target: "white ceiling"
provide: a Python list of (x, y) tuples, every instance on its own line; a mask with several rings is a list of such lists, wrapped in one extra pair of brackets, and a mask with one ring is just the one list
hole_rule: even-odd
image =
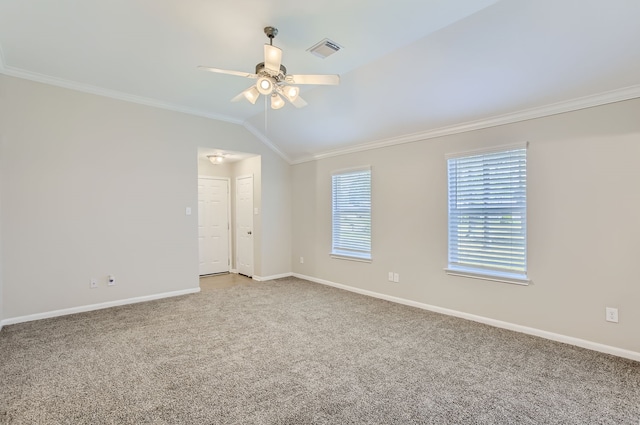
[[(356, 149), (532, 117), (640, 95), (640, 0), (326, 0), (319, 2), (285, 0), (0, 0), (0, 69), (3, 73), (243, 124), (292, 162)], [(198, 71), (197, 64), (249, 72), (263, 59), (264, 27), (270, 25), (280, 30), (273, 44), (283, 49), (283, 63), (291, 74), (340, 73), (340, 86), (305, 86), (302, 95), (310, 105), (300, 110), (289, 105), (277, 111), (268, 110), (265, 122), (265, 104), (228, 101), (253, 82), (244, 78)], [(305, 50), (326, 37), (345, 47), (325, 60), (315, 57)]]

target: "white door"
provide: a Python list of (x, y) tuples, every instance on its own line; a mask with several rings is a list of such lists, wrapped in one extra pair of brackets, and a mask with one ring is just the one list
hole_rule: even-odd
[(253, 176), (236, 178), (236, 261), (238, 273), (251, 277), (253, 274)]
[(198, 218), (199, 240), (199, 274), (204, 275), (229, 271), (229, 200), (228, 180), (205, 177), (200, 177), (198, 181)]

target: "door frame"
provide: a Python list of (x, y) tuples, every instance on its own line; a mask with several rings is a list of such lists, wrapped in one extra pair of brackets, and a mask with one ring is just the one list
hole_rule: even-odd
[[(198, 175), (198, 180), (202, 179), (217, 180), (222, 180), (227, 182), (227, 219), (228, 227), (227, 231), (228, 247), (227, 259), (228, 263), (228, 272), (232, 272), (232, 264), (231, 262), (233, 249), (232, 242), (232, 237), (231, 230), (232, 226), (231, 205), (231, 177), (221, 177), (206, 175)], [(197, 275), (203, 276), (199, 274), (199, 270)], [(199, 203), (199, 197), (198, 200)]]

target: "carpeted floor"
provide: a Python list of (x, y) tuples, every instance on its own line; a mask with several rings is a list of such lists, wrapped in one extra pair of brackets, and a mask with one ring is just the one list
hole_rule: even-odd
[(334, 289), (293, 278), (260, 283), (253, 282), (210, 289), (198, 294), (8, 326), (0, 332), (0, 423), (31, 424), (640, 424), (640, 363)]

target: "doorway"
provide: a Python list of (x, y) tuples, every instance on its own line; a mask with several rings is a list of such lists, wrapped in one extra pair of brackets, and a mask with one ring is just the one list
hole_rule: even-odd
[[(260, 267), (256, 263), (256, 244), (260, 244), (260, 219), (259, 212), (261, 208), (261, 155), (224, 150), (217, 148), (198, 148), (198, 204), (199, 270), (200, 276), (227, 272), (233, 274), (239, 273), (252, 278), (255, 273), (260, 274)], [(223, 239), (215, 244), (207, 244), (205, 230), (206, 223), (203, 219), (212, 215), (204, 210), (207, 200), (200, 195), (206, 184), (212, 184), (217, 182), (227, 182), (227, 210), (227, 262), (225, 268), (224, 253), (215, 255), (207, 252), (213, 246), (225, 244)], [(224, 187), (217, 189), (217, 194), (223, 194), (225, 189)], [(217, 206), (218, 211), (224, 210), (225, 206)], [(221, 268), (212, 268), (214, 262)], [(218, 228), (224, 230), (224, 223)]]

